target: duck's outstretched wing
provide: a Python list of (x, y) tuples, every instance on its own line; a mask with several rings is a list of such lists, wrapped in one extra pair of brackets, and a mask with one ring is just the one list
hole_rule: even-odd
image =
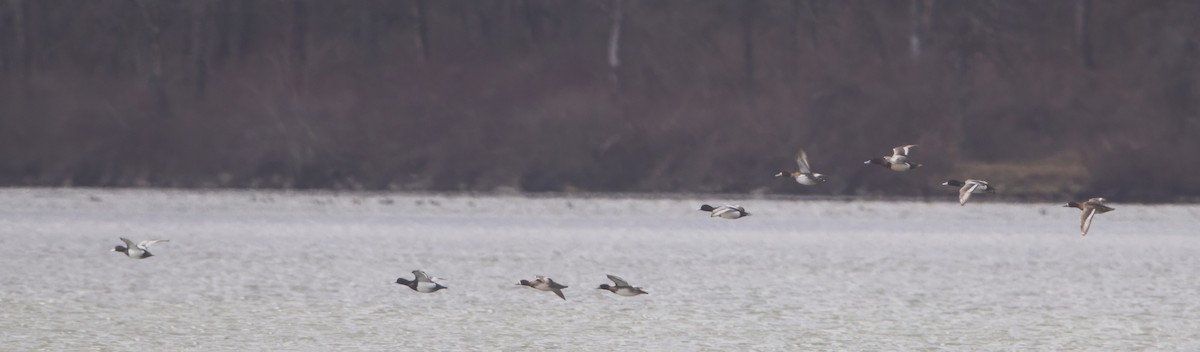
[(960, 188), (960, 195), (959, 197), (960, 201), (960, 205), (964, 205), (970, 197), (973, 192), (979, 187), (979, 184), (974, 182), (968, 182)]
[(169, 242), (169, 240), (160, 240), (157, 239), (153, 240), (148, 240), (140, 242), (137, 246), (138, 248), (143, 249), (147, 249), (150, 245), (161, 242)]
[(562, 291), (561, 289), (556, 288), (552, 290), (555, 294), (564, 300), (566, 300), (565, 296)]
[(124, 242), (126, 246), (124, 247), (129, 248), (138, 248), (136, 244), (131, 240), (120, 236), (120, 240)]
[(893, 156), (908, 156), (910, 152), (911, 148), (918, 146), (916, 145), (903, 145), (905, 146), (900, 146), (893, 148)]
[(428, 275), (422, 270), (415, 270), (411, 272), (414, 274), (416, 282), (422, 282), (435, 283), (434, 278)]
[(811, 170), (809, 162), (807, 158), (806, 152), (801, 148), (798, 152), (796, 160), (798, 164), (798, 171), (801, 173), (811, 173)]
[(629, 286), (629, 284), (623, 279), (614, 275), (608, 274), (607, 275), (608, 278), (615, 283), (615, 286), (621, 287), (625, 286)]
[(1097, 209), (1093, 207), (1089, 207), (1084, 209), (1081, 217), (1081, 235), (1086, 236), (1091, 225), (1092, 221), (1094, 217), (1097, 212)]

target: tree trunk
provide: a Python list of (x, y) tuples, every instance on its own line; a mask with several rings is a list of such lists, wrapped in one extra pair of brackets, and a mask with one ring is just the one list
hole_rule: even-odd
[(213, 19), (215, 22), (216, 35), (215, 56), (216, 61), (219, 65), (231, 55), (232, 51), (232, 42), (231, 35), (233, 23), (233, 0), (221, 0), (217, 5)]
[(208, 67), (208, 45), (207, 27), (206, 2), (200, 1), (192, 2), (191, 15), (191, 53), (193, 61), (194, 73), (194, 93), (197, 98), (201, 98), (205, 95), (207, 83)]
[(308, 28), (308, 4), (306, 0), (298, 0), (293, 2), (292, 17), (291, 40), (290, 45), (292, 58), (301, 65), (305, 63), (307, 56), (306, 40)]
[(520, 4), (528, 32), (529, 41), (535, 50), (541, 45), (541, 24), (539, 18), (539, 12), (536, 8), (536, 5), (532, 4), (532, 0), (522, 0)]
[[(151, 49), (152, 61), (148, 81), (151, 88), (154, 92), (156, 114), (161, 118), (165, 119), (170, 117), (169, 97), (167, 93), (166, 81), (164, 77), (164, 69), (166, 58), (166, 54), (162, 44), (162, 30), (157, 18), (158, 13), (151, 13), (151, 9), (147, 5), (148, 0), (141, 0), (137, 2), (141, 13), (144, 25), (150, 35), (149, 44)], [(155, 2), (153, 6), (162, 6)]]
[(1095, 67), (1089, 32), (1090, 0), (1076, 0), (1075, 5), (1075, 26), (1077, 47), (1080, 51), (1080, 57), (1082, 65), (1087, 69), (1091, 69)]
[(240, 0), (238, 14), (241, 20), (237, 29), (238, 33), (237, 50), (234, 56), (239, 60), (244, 59), (255, 43), (254, 39), (257, 31), (257, 19), (254, 8), (255, 0)]
[(417, 45), (420, 51), (422, 60), (427, 61), (431, 58), (431, 54), (428, 19), (428, 8), (425, 0), (415, 0), (414, 8), (417, 28), (416, 37)]
[(744, 80), (747, 89), (752, 87), (754, 79), (754, 45), (753, 41), (754, 27), (754, 11), (757, 0), (743, 0), (741, 3), (741, 21), (743, 33), (743, 48)]
[(12, 8), (12, 23), (14, 41), (12, 50), (14, 51), (13, 60), (20, 72), (21, 82), (22, 86), (28, 87), (32, 71), (32, 53), (30, 36), (32, 35), (29, 21), (30, 5), (23, 0), (10, 0), (9, 2)]
[(789, 40), (790, 56), (790, 64), (787, 65), (788, 79), (793, 82), (797, 79), (800, 54), (800, 36), (801, 38), (800, 29), (800, 6), (801, 0), (792, 0), (790, 8), (790, 28), (791, 40)]
[(300, 91), (305, 91), (307, 83), (307, 35), (309, 28), (309, 4), (307, 0), (295, 0), (293, 4), (291, 24), (290, 47), (290, 64), (286, 68), (293, 76), (295, 80), (295, 87)]
[(909, 13), (909, 19), (910, 25), (909, 42), (910, 56), (913, 60), (919, 58), (921, 54), (921, 21), (920, 0), (910, 0)]
[(609, 68), (609, 78), (615, 93), (619, 96), (623, 94), (619, 75), (620, 61), (619, 52), (621, 31), (623, 19), (622, 4), (622, 0), (612, 0), (610, 16), (611, 20), (611, 24), (608, 43), (607, 57), (607, 61)]

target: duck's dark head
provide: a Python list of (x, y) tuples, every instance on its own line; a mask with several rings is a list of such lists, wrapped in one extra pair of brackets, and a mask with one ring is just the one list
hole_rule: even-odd
[(649, 294), (649, 293), (640, 288), (635, 287), (634, 290), (639, 293), (642, 294)]
[(111, 250), (115, 252), (128, 253), (128, 249), (126, 247), (118, 245), (119, 246), (116, 246)]
[(740, 211), (740, 216), (743, 217), (749, 216), (752, 215), (751, 213), (743, 211)]
[(709, 205), (705, 204), (704, 204), (698, 209), (701, 211), (713, 211), (715, 208)]
[(530, 281), (526, 280), (523, 279), (522, 281), (521, 279), (517, 285), (521, 285), (533, 287), (533, 285)]
[(964, 182), (957, 180), (951, 179), (946, 181), (941, 185), (960, 187), (964, 185)]
[(611, 290), (612, 288), (613, 287), (607, 284), (601, 284), (597, 289)]
[(1067, 204), (1062, 207), (1067, 207), (1082, 208), (1080, 204), (1081, 203), (1073, 202), (1068, 202)]
[(997, 190), (997, 188), (989, 185), (985, 192), (990, 193), (995, 193)]
[(402, 277), (401, 278), (397, 278), (395, 282), (397, 284), (405, 285), (409, 285), (413, 282), (411, 281), (406, 279)]
[(776, 177), (791, 177), (791, 172), (789, 171), (781, 171), (774, 175)]
[(864, 164), (874, 164), (886, 167), (889, 167), (889, 163), (883, 158), (881, 157), (877, 157), (864, 162)]

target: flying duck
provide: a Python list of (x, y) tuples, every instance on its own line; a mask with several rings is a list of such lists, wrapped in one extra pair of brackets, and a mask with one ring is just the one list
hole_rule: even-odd
[(962, 181), (952, 179), (943, 183), (942, 185), (949, 186), (960, 187), (959, 194), (960, 205), (965, 205), (972, 193), (994, 193), (997, 189), (994, 187), (989, 185), (988, 182), (981, 180), (969, 179)]
[(631, 297), (642, 294), (649, 294), (641, 289), (643, 288), (630, 286), (626, 281), (614, 275), (607, 274), (607, 277), (616, 284), (612, 286), (606, 284), (602, 284), (596, 289), (602, 289), (607, 290), (621, 296)]
[(774, 176), (779, 177), (789, 177), (794, 179), (799, 184), (811, 186), (826, 182), (827, 178), (821, 174), (812, 172), (805, 152), (802, 148), (797, 155), (796, 161), (798, 165), (798, 171), (781, 171)]
[(568, 286), (562, 285), (545, 276), (538, 275), (533, 281), (525, 280), (520, 280), (519, 285), (529, 286), (529, 287), (543, 291), (552, 291), (565, 301), (565, 297), (562, 291), (562, 289), (568, 288)]
[(1116, 209), (1109, 207), (1104, 204), (1107, 200), (1104, 198), (1096, 197), (1081, 203), (1077, 202), (1069, 202), (1063, 207), (1073, 207), (1082, 210), (1081, 223), (1081, 235), (1086, 236), (1092, 222), (1094, 216), (1098, 213), (1105, 213)]
[(871, 159), (863, 163), (866, 164), (876, 164), (898, 172), (910, 170), (922, 166), (922, 164), (910, 162), (908, 158), (911, 148), (918, 146), (916, 145), (905, 145), (893, 148), (893, 154), (890, 156), (885, 156)]
[(404, 285), (415, 291), (422, 293), (432, 293), (442, 289), (447, 289), (448, 287), (442, 285), (432, 280), (434, 279), (421, 270), (413, 270), (412, 272), (415, 277), (413, 280), (409, 280), (402, 277), (396, 279), (395, 283)]
[(727, 219), (737, 219), (746, 216), (750, 216), (751, 214), (745, 211), (743, 207), (735, 205), (727, 205), (714, 208), (715, 207), (705, 204), (698, 209), (701, 211), (707, 211), (711, 212), (710, 217), (719, 217)]
[(124, 253), (129, 257), (135, 259), (145, 259), (154, 256), (148, 250), (149, 246), (155, 243), (162, 242), (169, 242), (169, 240), (148, 240), (140, 242), (135, 245), (133, 241), (123, 237), (119, 239), (124, 242), (126, 246), (116, 245), (112, 251)]

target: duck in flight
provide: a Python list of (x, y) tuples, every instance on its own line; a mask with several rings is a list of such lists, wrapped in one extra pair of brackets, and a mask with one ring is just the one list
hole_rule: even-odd
[(1082, 211), (1081, 220), (1081, 235), (1086, 236), (1093, 220), (1094, 216), (1099, 213), (1105, 213), (1116, 209), (1106, 206), (1107, 199), (1098, 197), (1096, 198), (1092, 198), (1084, 202), (1069, 202), (1063, 207), (1072, 207), (1080, 209)]
[(890, 156), (877, 157), (864, 162), (864, 164), (876, 164), (898, 172), (907, 171), (922, 166), (922, 164), (912, 162), (908, 160), (911, 149), (918, 145), (905, 145), (893, 148), (893, 154)]
[(806, 153), (803, 149), (800, 149), (797, 155), (796, 160), (798, 167), (798, 171), (781, 171), (774, 176), (779, 177), (786, 177), (793, 178), (797, 183), (810, 186), (819, 184), (827, 181), (827, 177), (819, 173), (813, 173), (811, 170)]
[(965, 205), (965, 204), (973, 193), (994, 193), (997, 189), (994, 187), (989, 185), (988, 182), (981, 180), (969, 179), (962, 181), (951, 179), (941, 185), (959, 187), (959, 195), (960, 205)]
[(565, 296), (561, 290), (569, 287), (568, 286), (559, 284), (549, 277), (538, 275), (540, 276), (535, 276), (535, 280), (521, 280), (517, 285), (529, 286), (529, 287), (543, 291), (551, 291), (564, 300), (565, 300)]
[(634, 287), (630, 285), (623, 279), (614, 275), (608, 274), (606, 275), (615, 284), (611, 286), (607, 284), (602, 284), (596, 289), (602, 289), (607, 290), (621, 296), (631, 297), (643, 294), (649, 294), (640, 287)]
[(423, 270), (413, 270), (412, 272), (415, 278), (412, 281), (402, 277), (396, 279), (395, 283), (404, 285), (415, 291), (422, 293), (432, 293), (442, 289), (446, 289), (449, 288), (434, 281), (435, 278), (428, 275)]
[(736, 205), (728, 205), (717, 207), (713, 207), (707, 204), (703, 204), (699, 209), (701, 211), (706, 211), (710, 212), (710, 217), (718, 217), (728, 219), (737, 219), (746, 216), (750, 216), (751, 214), (745, 211), (743, 207)]
[(111, 251), (125, 253), (129, 258), (138, 259), (145, 259), (154, 256), (148, 250), (149, 246), (155, 243), (162, 242), (169, 242), (169, 240), (148, 240), (140, 242), (135, 245), (133, 241), (123, 237), (119, 239), (124, 242), (125, 246), (117, 245)]

